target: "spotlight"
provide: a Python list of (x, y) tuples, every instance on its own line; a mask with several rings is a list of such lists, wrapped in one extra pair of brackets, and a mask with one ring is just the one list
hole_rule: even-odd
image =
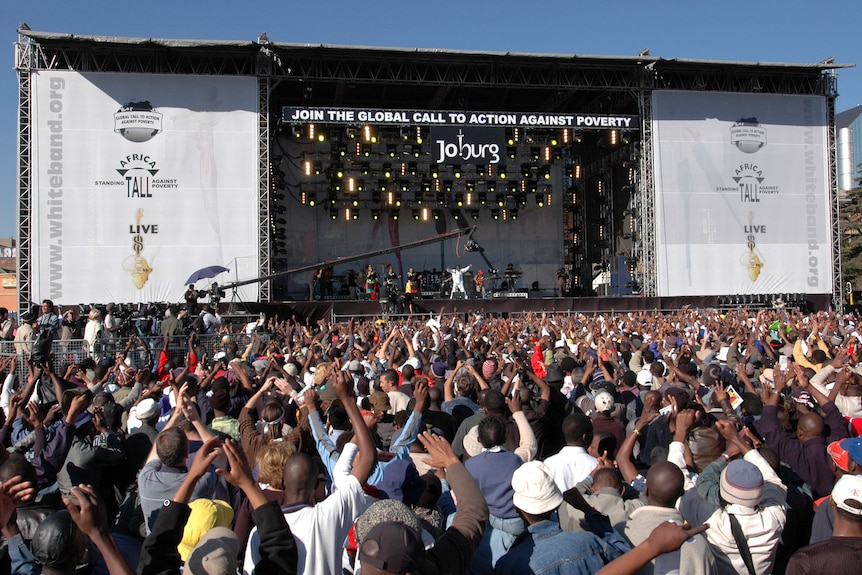
[(420, 210), (416, 209), (413, 209), (412, 212), (413, 219), (417, 221), (420, 219)]
[(530, 156), (533, 161), (539, 161), (539, 160), (541, 156), (540, 148), (536, 147), (531, 147), (530, 150)]
[(500, 216), (500, 210), (496, 209), (495, 209), (491, 211), (493, 221), (494, 220), (499, 220)]
[(498, 169), (498, 177), (501, 179), (505, 179), (507, 176), (507, 168), (504, 166), (500, 166)]
[(550, 167), (548, 166), (542, 166), (539, 171), (539, 175), (541, 179), (548, 180), (551, 178)]
[(453, 165), (453, 177), (456, 179), (460, 179), (462, 175), (461, 166), (459, 165)]
[(509, 146), (508, 148), (507, 146), (507, 156), (511, 159), (516, 159), (517, 157), (517, 148), (513, 146)]
[(338, 213), (337, 209), (331, 208), (330, 211), (330, 217), (332, 220), (336, 220), (338, 217)]
[(521, 167), (521, 174), (523, 178), (529, 178), (531, 174), (531, 166), (528, 164), (522, 164)]
[(475, 221), (479, 219), (479, 210), (471, 210), (470, 214), (471, 218), (471, 219)]
[(385, 163), (382, 168), (383, 170), (383, 174), (384, 178), (388, 179), (392, 177), (392, 168), (390, 163)]
[(380, 210), (378, 209), (372, 209), (371, 211), (372, 219), (374, 220), (378, 220), (380, 216)]
[(433, 212), (433, 216), (434, 220), (441, 220), (442, 210), (439, 209), (435, 209)]
[(518, 211), (517, 209), (513, 209), (510, 213), (510, 217), (513, 221), (518, 219)]

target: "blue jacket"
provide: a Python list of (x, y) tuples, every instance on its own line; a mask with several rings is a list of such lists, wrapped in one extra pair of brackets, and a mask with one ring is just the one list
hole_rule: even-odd
[[(494, 573), (500, 575), (509, 574), (564, 575), (590, 575), (597, 572), (606, 564), (631, 549), (619, 533), (611, 528), (606, 518), (598, 513), (594, 514), (604, 519), (601, 538), (591, 532), (564, 532), (557, 521), (548, 520), (532, 525), (518, 537), (508, 552), (497, 562)], [(589, 513), (586, 519), (592, 528), (595, 522)]]

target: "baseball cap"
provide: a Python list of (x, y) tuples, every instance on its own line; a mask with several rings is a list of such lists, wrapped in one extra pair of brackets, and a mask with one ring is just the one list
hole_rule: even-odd
[(854, 515), (862, 515), (862, 476), (854, 475), (843, 475), (836, 483), (832, 491), (832, 498), (838, 508)]

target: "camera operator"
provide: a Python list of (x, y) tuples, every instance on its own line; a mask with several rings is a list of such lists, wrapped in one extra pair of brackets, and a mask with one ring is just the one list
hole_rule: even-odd
[(201, 293), (197, 291), (193, 285), (189, 285), (187, 290), (184, 295), (184, 297), (186, 304), (186, 308), (190, 315), (196, 315), (198, 310), (198, 299), (202, 297)]
[(103, 337), (110, 340), (114, 340), (121, 336), (120, 330), (123, 328), (123, 321), (115, 312), (116, 307), (114, 303), (109, 303), (106, 307), (106, 314), (103, 321), (104, 330), (103, 331)]

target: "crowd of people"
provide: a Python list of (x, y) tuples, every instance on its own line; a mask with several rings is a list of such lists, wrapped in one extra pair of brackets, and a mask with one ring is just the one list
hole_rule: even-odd
[[(242, 348), (226, 333), (222, 350), (210, 357), (195, 335), (162, 335), (163, 346), (134, 345), (57, 368), (57, 358), (34, 356), (23, 366), (12, 356), (0, 359), (3, 374), (0, 467), (0, 571), (17, 574), (54, 573), (358, 574), (403, 573), (715, 574), (826, 573), (852, 569), (862, 557), (862, 332), (855, 317), (831, 312), (737, 309), (599, 314), (537, 313), (498, 318), (471, 311), (390, 320), (372, 319), (313, 323), (273, 317), (256, 328), (270, 333)], [(48, 304), (25, 324), (28, 339), (64, 324)], [(188, 353), (171, 356), (167, 342), (181, 339)]]

